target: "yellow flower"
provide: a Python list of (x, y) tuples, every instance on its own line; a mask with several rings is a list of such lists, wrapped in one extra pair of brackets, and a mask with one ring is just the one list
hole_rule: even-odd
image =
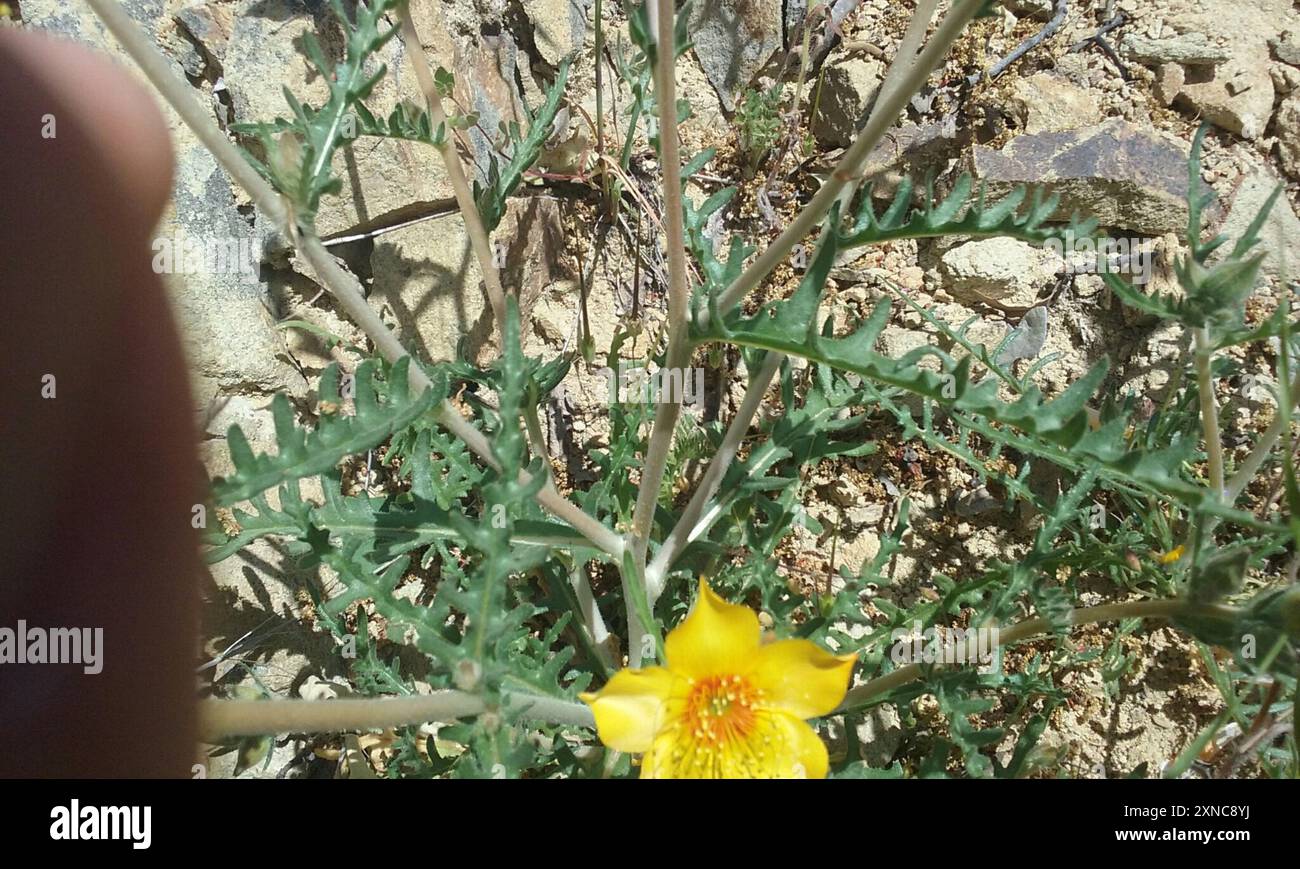
[(759, 620), (752, 610), (725, 602), (701, 579), (698, 600), (689, 615), (666, 638), (667, 666), (619, 671), (599, 692), (583, 694), (581, 699), (592, 707), (600, 739), (611, 749), (643, 754), (642, 778), (823, 778), (829, 769), (826, 747), (804, 719), (825, 715), (841, 703), (857, 655), (835, 656), (807, 640), (784, 640), (761, 644)]

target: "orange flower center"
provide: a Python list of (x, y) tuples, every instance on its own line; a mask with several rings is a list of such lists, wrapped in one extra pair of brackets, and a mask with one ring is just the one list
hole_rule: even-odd
[(744, 740), (753, 732), (756, 721), (755, 705), (761, 698), (761, 692), (754, 688), (747, 679), (737, 675), (707, 677), (694, 682), (687, 697), (684, 715), (686, 730), (697, 740), (713, 747)]

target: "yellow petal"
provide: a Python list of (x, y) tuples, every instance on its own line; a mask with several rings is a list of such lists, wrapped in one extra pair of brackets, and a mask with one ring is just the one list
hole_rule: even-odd
[(644, 752), (650, 749), (663, 720), (665, 704), (672, 691), (675, 678), (666, 668), (653, 667), (637, 670), (619, 670), (599, 692), (581, 694), (579, 699), (591, 706), (600, 739), (607, 746), (623, 752)]
[(847, 690), (856, 655), (836, 656), (807, 640), (789, 639), (766, 644), (754, 653), (746, 670), (741, 672), (763, 693), (762, 703), (765, 707), (783, 711), (802, 720), (827, 714), (839, 705)]
[(799, 778), (822, 779), (826, 777), (829, 768), (827, 748), (815, 730), (805, 722), (790, 715), (775, 712), (770, 714), (784, 738), (780, 743), (782, 748), (774, 758), (775, 766), (771, 774), (777, 778)]
[(665, 642), (668, 667), (676, 674), (692, 678), (699, 678), (713, 675), (742, 672), (746, 662), (760, 645), (760, 627), (756, 614), (747, 607), (730, 604), (711, 591), (705, 581), (701, 580), (697, 600), (692, 610), (679, 626), (670, 632)]

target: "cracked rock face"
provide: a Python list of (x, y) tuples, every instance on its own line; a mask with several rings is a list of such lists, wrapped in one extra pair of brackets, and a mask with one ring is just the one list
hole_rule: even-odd
[(1187, 145), (1175, 139), (1115, 119), (1099, 125), (1072, 131), (1020, 135), (1000, 151), (978, 145), (974, 150), (974, 172), (978, 180), (987, 182), (990, 195), (1001, 195), (1020, 184), (1039, 185), (1062, 196), (1057, 216), (1063, 220), (1075, 211), (1094, 215), (1103, 227), (1114, 227), (1154, 236), (1185, 228), (1187, 217)]

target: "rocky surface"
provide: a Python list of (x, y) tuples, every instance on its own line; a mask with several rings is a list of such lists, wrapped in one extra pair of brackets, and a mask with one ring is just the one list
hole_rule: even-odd
[(1060, 214), (1091, 214), (1103, 225), (1155, 236), (1186, 227), (1187, 146), (1176, 139), (1147, 130), (1120, 120), (1109, 120), (1102, 124), (1064, 132), (1020, 135), (1002, 149), (977, 146), (972, 154), (975, 178), (986, 183), (991, 194), (1005, 193), (1019, 185), (1038, 184), (1061, 196)]

